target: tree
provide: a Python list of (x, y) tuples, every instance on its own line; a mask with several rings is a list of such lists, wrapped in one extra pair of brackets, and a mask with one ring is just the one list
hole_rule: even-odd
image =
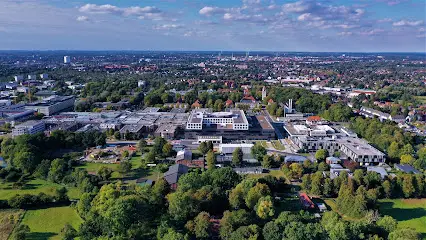
[(138, 150), (142, 153), (144, 152), (147, 146), (147, 143), (145, 139), (141, 139), (138, 143), (137, 148), (138, 146)]
[(392, 185), (390, 181), (389, 180), (385, 180), (382, 184), (382, 188), (386, 198), (390, 198), (392, 194)]
[(173, 147), (170, 143), (166, 143), (166, 145), (165, 143), (162, 149), (162, 151), (165, 157), (169, 157), (171, 156), (173, 151)]
[(273, 240), (281, 240), (282, 238), (282, 232), (277, 224), (272, 221), (267, 223), (264, 225), (262, 232), (264, 239)]
[(156, 137), (154, 140), (153, 148), (152, 149), (154, 153), (158, 155), (161, 154), (162, 154), (163, 148), (164, 146), (167, 142), (164, 138), (160, 137)]
[(325, 161), (328, 156), (328, 151), (324, 149), (319, 149), (315, 154), (315, 158), (316, 158), (318, 162), (322, 162)]
[(127, 150), (125, 151), (123, 151), (122, 155), (123, 159), (124, 159), (128, 158), (130, 154), (129, 153)]
[(132, 163), (130, 161), (126, 160), (125, 161), (121, 161), (118, 167), (118, 172), (122, 173), (122, 174), (130, 172), (132, 167)]
[(250, 220), (250, 215), (246, 210), (242, 209), (235, 211), (225, 211), (221, 220), (220, 221), (220, 237), (223, 239), (228, 239), (230, 238), (233, 231), (239, 227), (242, 226), (249, 224)]
[(320, 195), (322, 194), (323, 182), (323, 176), (321, 172), (316, 172), (311, 178), (311, 188), (310, 192), (315, 195)]
[(206, 155), (209, 150), (206, 142), (201, 142), (198, 148), (198, 150), (204, 155), (202, 156)]
[(413, 164), (415, 160), (413, 156), (409, 154), (404, 154), (400, 156), (400, 163), (403, 164), (413, 165)]
[(209, 237), (210, 235), (211, 222), (210, 221), (210, 215), (206, 212), (200, 212), (194, 220), (194, 226), (195, 224), (194, 231), (195, 235), (197, 238), (198, 239), (205, 239)]
[(77, 238), (77, 232), (71, 225), (67, 223), (61, 230), (61, 232), (63, 236), (63, 240), (73, 240), (76, 236)]
[(418, 240), (420, 239), (419, 235), (414, 229), (408, 228), (402, 228), (394, 231), (389, 234), (389, 240)]
[(395, 141), (391, 143), (387, 150), (388, 156), (392, 159), (398, 159), (400, 156), (401, 155), (400, 152), (399, 144)]
[(263, 157), (267, 152), (265, 148), (259, 144), (255, 144), (251, 149), (251, 153), (257, 160), (261, 161), (263, 158)]
[(411, 144), (406, 144), (406, 146), (405, 144), (401, 150), (400, 154), (403, 155), (410, 155), (414, 154), (414, 150)]
[(293, 179), (300, 179), (303, 174), (303, 166), (302, 168), (301, 164), (297, 163), (292, 163), (289, 168), (292, 180)]
[(334, 185), (333, 181), (330, 178), (326, 178), (324, 181), (323, 194), (324, 196), (329, 197), (333, 195)]
[(216, 158), (214, 153), (211, 149), (207, 154), (206, 159), (208, 169), (214, 169), (215, 167), (216, 162)]
[(403, 193), (406, 199), (407, 198), (412, 197), (414, 192), (415, 192), (415, 188), (413, 182), (413, 176), (411, 174), (407, 174), (403, 176), (402, 189)]
[(156, 160), (156, 155), (154, 151), (148, 151), (150, 152), (146, 153), (144, 157), (146, 162), (149, 163), (154, 163)]
[(51, 181), (58, 183), (62, 180), (65, 175), (66, 169), (66, 164), (64, 160), (62, 159), (56, 159), (51, 162), (51, 165), (49, 170), (48, 177)]
[(109, 168), (105, 166), (101, 166), (98, 171), (97, 174), (103, 181), (107, 181), (109, 180), (111, 176), (113, 171)]
[(257, 204), (255, 208), (256, 208), (256, 213), (258, 217), (262, 219), (266, 219), (274, 216), (275, 212), (271, 196), (267, 196), (259, 199)]
[(383, 216), (383, 217), (379, 219), (376, 223), (378, 227), (379, 227), (386, 233), (386, 237), (391, 231), (392, 233), (395, 229), (396, 230), (398, 222), (393, 218), (389, 216)]
[(264, 155), (263, 157), (262, 166), (263, 168), (267, 168), (268, 169), (272, 167), (272, 161), (271, 156), (267, 155)]
[(270, 195), (270, 191), (269, 187), (265, 184), (260, 183), (256, 183), (256, 185), (249, 190), (246, 197), (245, 201), (246, 205), (249, 209), (254, 209), (260, 198)]
[(16, 240), (25, 240), (27, 237), (28, 233), (30, 233), (30, 228), (28, 226), (24, 224), (20, 224), (15, 230), (13, 235), (13, 239)]
[(236, 148), (233, 153), (232, 156), (232, 164), (235, 166), (240, 166), (243, 160), (243, 152), (241, 148)]
[(210, 152), (210, 150), (213, 151), (214, 149), (213, 142), (212, 141), (208, 141), (207, 144), (207, 148)]

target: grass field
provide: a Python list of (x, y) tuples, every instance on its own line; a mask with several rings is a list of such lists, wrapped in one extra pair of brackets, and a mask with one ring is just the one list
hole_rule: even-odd
[[(11, 209), (6, 209), (4, 210), (0, 210), (0, 239), (7, 239), (14, 228), (15, 225), (18, 221), (20, 217), (24, 212), (23, 210)], [(10, 220), (12, 215), (13, 215), (13, 221)]]
[(31, 232), (26, 240), (34, 240), (61, 239), (60, 232), (63, 227), (68, 223), (72, 225), (76, 230), (82, 222), (82, 219), (78, 216), (74, 209), (68, 206), (63, 207), (57, 207), (42, 209), (32, 210), (28, 210), (25, 214), (21, 224), (27, 224), (30, 228)]
[[(13, 196), (17, 194), (37, 194), (43, 192), (49, 195), (53, 195), (58, 188), (62, 187), (62, 185), (50, 182), (45, 180), (39, 179), (35, 179), (28, 181), (22, 189), (13, 189), (12, 186), (13, 183), (0, 183), (0, 200), (6, 200)], [(81, 195), (80, 191), (76, 188), (71, 187), (67, 187), (68, 193), (69, 198), (74, 199), (78, 199)]]
[(394, 217), (398, 222), (398, 227), (402, 228), (406, 228), (410, 227), (422, 234), (423, 239), (426, 239), (426, 199), (387, 199), (385, 200), (380, 200), (380, 213), (383, 215), (388, 215)]
[(261, 141), (257, 141), (256, 144), (259, 144), (265, 148), (268, 148), (267, 143), (265, 140), (259, 140)]

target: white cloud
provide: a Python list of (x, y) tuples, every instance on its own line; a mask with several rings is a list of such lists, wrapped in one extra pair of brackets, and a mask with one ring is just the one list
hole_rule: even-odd
[(79, 8), (79, 12), (90, 14), (112, 14), (124, 16), (128, 17), (129, 16), (135, 16), (140, 19), (163, 20), (164, 18), (164, 14), (161, 10), (156, 7), (151, 6), (147, 6), (143, 7), (135, 6), (125, 8), (121, 8), (110, 4), (101, 5), (93, 4), (85, 4)]
[(226, 12), (227, 10), (223, 8), (207, 6), (203, 7), (203, 8), (199, 10), (199, 14), (209, 16), (217, 14), (221, 14)]
[(86, 16), (79, 16), (75, 19), (80, 22), (84, 22), (89, 21), (89, 18)]
[(177, 29), (185, 27), (183, 26), (185, 25), (177, 24), (162, 24), (164, 25), (159, 25), (154, 27), (155, 30), (166, 30)]
[(396, 22), (395, 23), (394, 21), (393, 26), (411, 26), (411, 27), (415, 26), (419, 26), (425, 23), (423, 22), (425, 21), (420, 20), (416, 21), (402, 20)]

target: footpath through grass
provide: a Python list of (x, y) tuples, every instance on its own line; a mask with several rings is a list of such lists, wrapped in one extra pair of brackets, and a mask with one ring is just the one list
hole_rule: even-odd
[(410, 227), (414, 229), (422, 235), (423, 239), (426, 239), (426, 199), (386, 199), (382, 200), (379, 200), (379, 204), (380, 210), (381, 215), (387, 215), (391, 216), (397, 220), (399, 228), (408, 228)]
[(82, 222), (82, 219), (78, 215), (74, 209), (68, 206), (63, 207), (55, 207), (43, 209), (32, 210), (28, 210), (23, 218), (22, 223), (28, 225), (31, 231), (27, 239), (28, 240), (42, 240), (53, 239), (51, 240), (61, 239), (61, 235), (60, 231), (67, 223), (71, 225), (77, 230), (79, 226)]
[[(59, 184), (40, 179), (34, 179), (27, 182), (23, 188), (19, 189), (15, 189), (12, 187), (13, 183), (5, 182), (0, 182), (0, 200), (6, 200), (18, 194), (29, 194), (34, 195), (38, 194), (42, 192), (49, 195), (54, 195), (56, 190), (64, 186)], [(67, 187), (68, 191), (68, 195), (70, 199), (79, 199), (81, 193), (77, 188), (73, 187)]]

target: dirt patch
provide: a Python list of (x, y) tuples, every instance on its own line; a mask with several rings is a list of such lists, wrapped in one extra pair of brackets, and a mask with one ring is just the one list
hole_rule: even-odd
[(24, 212), (23, 210), (11, 210), (7, 209), (9, 210), (0, 210), (0, 239), (8, 239), (9, 236), (13, 230), (16, 224), (18, 224), (21, 216)]
[(403, 199), (402, 202), (408, 205), (420, 205), (422, 204), (426, 206), (426, 198), (422, 198), (424, 199)]

